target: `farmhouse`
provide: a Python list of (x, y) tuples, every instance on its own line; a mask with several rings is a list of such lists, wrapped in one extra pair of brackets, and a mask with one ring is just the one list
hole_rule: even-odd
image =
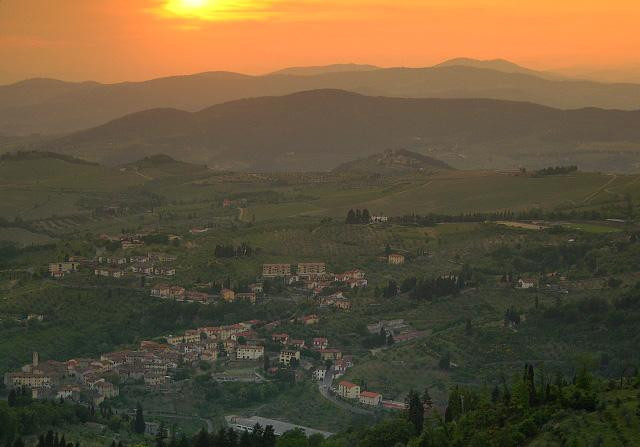
[(317, 315), (313, 314), (312, 315), (308, 315), (301, 318), (301, 322), (305, 325), (314, 325), (318, 323), (319, 323), (319, 318)]
[(405, 263), (405, 256), (401, 254), (390, 254), (388, 257), (388, 263), (391, 265), (401, 265)]
[(297, 349), (303, 349), (305, 346), (305, 341), (301, 339), (291, 339), (289, 343), (291, 346)]
[(360, 394), (360, 387), (353, 383), (346, 381), (341, 381), (338, 386), (338, 395), (346, 399), (358, 399)]
[(291, 276), (291, 264), (263, 264), (263, 272), (262, 276), (267, 278)]
[(192, 302), (196, 302), (205, 304), (209, 302), (211, 298), (212, 297), (208, 294), (203, 292), (193, 291), (187, 291), (185, 301)]

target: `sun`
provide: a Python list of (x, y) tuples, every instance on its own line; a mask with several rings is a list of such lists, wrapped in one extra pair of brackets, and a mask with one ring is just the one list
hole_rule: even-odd
[(164, 7), (165, 11), (175, 16), (187, 18), (202, 19), (208, 19), (215, 10), (218, 5), (218, 0), (168, 0)]
[(182, 6), (186, 9), (196, 9), (206, 7), (209, 2), (206, 0), (181, 0), (181, 2)]

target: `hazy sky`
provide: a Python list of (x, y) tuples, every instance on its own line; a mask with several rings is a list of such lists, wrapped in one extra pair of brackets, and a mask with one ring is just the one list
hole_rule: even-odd
[(504, 58), (539, 69), (582, 67), (594, 68), (640, 66), (640, 0), (280, 0), (0, 0), (0, 83), (35, 76), (44, 76), (72, 80), (120, 81), (212, 70), (229, 70), (250, 73), (260, 73), (288, 66), (352, 62), (391, 66), (428, 66), (451, 57)]

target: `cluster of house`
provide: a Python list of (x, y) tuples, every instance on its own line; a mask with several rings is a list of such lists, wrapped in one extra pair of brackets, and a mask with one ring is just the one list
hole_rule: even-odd
[(357, 269), (338, 274), (327, 272), (326, 265), (324, 262), (315, 262), (313, 263), (297, 263), (294, 273), (294, 266), (291, 264), (264, 264), (262, 274), (263, 278), (282, 278), (286, 285), (293, 285), (301, 283), (304, 289), (313, 291), (314, 294), (320, 294), (323, 290), (336, 284), (337, 283), (341, 285), (352, 289), (366, 287), (368, 283), (365, 272)]
[(318, 298), (320, 307), (334, 307), (338, 309), (347, 311), (351, 309), (352, 305), (351, 301), (347, 298), (346, 298), (342, 292), (338, 292), (327, 296), (321, 296)]
[(421, 332), (416, 330), (403, 319), (397, 319), (393, 320), (382, 320), (367, 326), (368, 332), (372, 334), (382, 334), (393, 337), (394, 342), (403, 342), (415, 339), (425, 335)]
[(213, 295), (203, 292), (191, 290), (187, 290), (183, 287), (174, 285), (158, 284), (151, 288), (150, 296), (165, 299), (169, 299), (184, 302), (195, 302), (203, 304), (208, 304), (220, 300), (227, 302), (246, 301), (254, 305), (257, 301), (258, 294), (262, 292), (262, 286), (258, 284), (250, 285), (250, 292), (236, 292), (231, 289), (223, 288), (218, 295)]
[(382, 403), (382, 395), (376, 392), (368, 391), (362, 391), (360, 386), (348, 381), (340, 381), (336, 391), (339, 396), (345, 399), (354, 400), (358, 400), (361, 404), (374, 407), (379, 407)]
[(97, 276), (117, 278), (124, 277), (127, 273), (142, 275), (149, 277), (159, 276), (164, 277), (170, 277), (175, 276), (176, 270), (170, 263), (176, 261), (177, 257), (172, 255), (161, 253), (150, 253), (146, 255), (130, 256), (98, 256), (95, 260), (94, 274)]
[(40, 362), (38, 353), (34, 352), (31, 364), (23, 366), (20, 371), (6, 373), (4, 377), (4, 384), (9, 388), (26, 388), (30, 390), (33, 398), (42, 399), (70, 399), (98, 406), (106, 399), (118, 396), (119, 388), (106, 378), (113, 369), (113, 365), (109, 362), (91, 359), (73, 359), (66, 362), (48, 361)]
[(94, 275), (104, 277), (117, 278), (121, 278), (125, 276), (129, 273), (143, 275), (149, 277), (157, 276), (170, 277), (176, 274), (175, 268), (166, 264), (176, 260), (176, 256), (160, 253), (148, 253), (147, 255), (125, 256), (98, 256), (92, 259), (80, 257), (71, 257), (68, 261), (52, 263), (49, 264), (48, 269), (50, 276), (56, 278), (60, 278), (72, 273), (78, 272), (81, 266), (93, 269)]
[[(353, 366), (353, 360), (351, 356), (347, 356), (339, 349), (329, 347), (329, 340), (324, 337), (314, 337), (309, 344), (305, 339), (294, 339), (285, 333), (274, 333), (271, 337), (272, 341), (283, 346), (279, 354), (278, 361), (281, 366), (290, 366), (295, 361), (299, 362), (301, 358), (301, 351), (307, 349), (316, 352), (320, 360), (326, 365), (327, 362), (331, 362), (333, 372), (336, 377), (345, 373), (347, 369)], [(313, 376), (315, 380), (324, 380), (327, 370), (325, 365), (313, 371)], [(312, 323), (304, 322), (303, 324), (314, 324)], [(315, 316), (309, 316), (313, 318), (318, 318)]]
[(186, 331), (183, 335), (166, 336), (166, 344), (153, 341), (143, 341), (137, 350), (116, 351), (104, 354), (98, 359), (74, 359), (64, 362), (53, 361), (39, 362), (38, 354), (34, 352), (32, 363), (23, 367), (21, 371), (5, 373), (4, 382), (8, 388), (30, 388), (33, 397), (43, 399), (70, 399), (98, 406), (103, 400), (119, 395), (119, 388), (112, 383), (117, 376), (117, 383), (143, 383), (148, 386), (153, 387), (165, 384), (170, 380), (170, 374), (182, 364), (191, 365), (201, 361), (215, 362), (222, 351), (238, 359), (257, 360), (264, 356), (264, 348), (252, 327), (260, 322), (254, 320), (233, 325), (217, 327), (205, 327)]

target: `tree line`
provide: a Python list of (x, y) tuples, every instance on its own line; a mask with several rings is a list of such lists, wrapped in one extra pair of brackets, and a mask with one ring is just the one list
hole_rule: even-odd
[(346, 224), (368, 224), (371, 220), (371, 216), (368, 209), (359, 210), (361, 209), (350, 209), (347, 214), (345, 221)]

